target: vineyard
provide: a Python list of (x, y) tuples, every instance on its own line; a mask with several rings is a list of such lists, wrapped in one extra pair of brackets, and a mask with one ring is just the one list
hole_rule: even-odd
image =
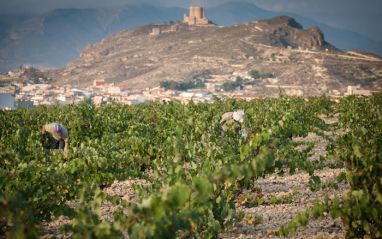
[[(323, 197), (312, 198), (313, 203), (308, 203), (304, 211), (297, 214), (286, 223), (270, 233), (275, 237), (287, 237), (300, 229), (325, 218), (340, 221), (348, 238), (382, 238), (382, 94), (365, 97), (349, 96), (336, 103), (325, 96), (305, 98), (287, 96), (280, 90), (279, 97), (248, 101), (231, 99), (225, 100), (215, 99), (215, 103), (182, 104), (176, 101), (128, 106), (116, 103), (99, 107), (85, 104), (47, 107), (40, 106), (33, 110), (21, 109), (0, 112), (0, 238), (42, 238), (49, 223), (62, 217), (67, 218), (67, 222), (60, 226), (60, 234), (73, 238), (217, 238), (227, 235), (241, 224), (254, 229), (261, 226), (266, 215), (262, 215), (258, 209), (265, 207), (276, 210), (277, 205), (288, 205), (299, 201), (296, 186), (303, 172), (310, 178), (306, 190), (319, 193)], [(61, 123), (68, 129), (71, 143), (67, 151), (50, 149), (50, 139), (41, 144), (40, 139), (42, 126), (52, 122)], [(223, 113), (239, 109), (245, 110), (247, 137), (241, 137), (229, 130), (223, 134), (219, 122)], [(131, 188), (137, 195), (136, 201), (122, 195), (108, 193), (116, 184), (131, 181)], [(283, 187), (291, 187), (291, 193), (282, 195), (269, 189), (264, 179), (270, 177), (280, 179)], [(314, 147), (325, 141), (325, 154), (312, 158)], [(113, 211), (106, 221), (101, 209), (105, 204), (112, 205)], [(321, 173), (321, 169), (330, 169), (334, 177), (330, 180)], [(333, 197), (324, 194), (329, 190), (338, 190), (347, 188)], [(281, 181), (286, 174), (294, 179), (289, 184)], [(324, 118), (334, 118), (339, 119), (327, 124)], [(302, 140), (312, 135), (318, 136), (312, 140)]]

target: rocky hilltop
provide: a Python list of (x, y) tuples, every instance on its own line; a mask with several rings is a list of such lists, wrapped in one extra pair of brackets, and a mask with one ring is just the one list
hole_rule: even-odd
[(325, 41), (323, 32), (316, 26), (309, 29), (303, 29), (303, 26), (299, 23), (294, 20), (296, 19), (286, 16), (281, 16), (270, 19), (254, 21), (253, 24), (255, 30), (260, 31), (258, 34), (253, 34), (252, 38), (254, 42), (275, 46), (284, 47), (303, 48), (310, 47), (308, 48), (321, 49), (322, 51), (322, 47), (330, 48), (334, 50), (338, 51)]
[(358, 67), (361, 63), (372, 73), (381, 71), (381, 60), (377, 57), (368, 57), (361, 55), (348, 55), (325, 41), (323, 32), (317, 27), (305, 29), (291, 17), (285, 16), (280, 16), (274, 18), (249, 22), (233, 26), (222, 27), (212, 24), (201, 26), (190, 26), (186, 23), (178, 22), (171, 24), (153, 24), (123, 31), (105, 38), (100, 42), (87, 46), (81, 53), (79, 57), (62, 68), (45, 72), (45, 74), (59, 84), (71, 84), (83, 86), (91, 85), (94, 79), (103, 79), (108, 83), (112, 83), (134, 89), (157, 86), (161, 81), (181, 81), (195, 78), (214, 79), (218, 76), (230, 75), (235, 72), (248, 72), (255, 69), (262, 73), (272, 73), (278, 77), (270, 83), (282, 85), (303, 85), (308, 89), (310, 85), (319, 84), (336, 89), (343, 89), (352, 82), (346, 81), (346, 75), (350, 73), (357, 77), (364, 77), (364, 72)]

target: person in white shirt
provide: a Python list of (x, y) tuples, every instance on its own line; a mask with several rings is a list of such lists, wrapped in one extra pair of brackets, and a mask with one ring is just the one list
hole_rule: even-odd
[(52, 148), (55, 149), (63, 149), (69, 147), (70, 142), (69, 138), (68, 131), (62, 124), (56, 123), (50, 123), (52, 124), (45, 125), (43, 126), (42, 131), (41, 142), (45, 142), (46, 140), (45, 133), (48, 132), (52, 134)]
[(222, 132), (224, 132), (230, 129), (230, 128), (234, 128), (233, 129), (237, 135), (242, 135), (240, 136), (245, 137), (247, 134), (247, 130), (245, 126), (244, 119), (244, 115), (245, 115), (243, 110), (237, 110), (239, 111), (232, 112), (228, 112), (222, 115), (222, 120), (221, 118), (220, 124), (222, 128)]

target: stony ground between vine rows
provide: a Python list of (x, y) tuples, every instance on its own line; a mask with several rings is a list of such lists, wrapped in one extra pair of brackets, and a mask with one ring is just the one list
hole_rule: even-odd
[[(325, 195), (332, 199), (336, 196), (340, 199), (344, 192), (349, 189), (349, 185), (344, 183), (339, 184), (339, 188), (336, 190), (332, 187), (323, 189), (313, 192), (309, 189), (309, 181), (310, 177), (308, 173), (304, 171), (297, 171), (292, 175), (286, 173), (282, 176), (278, 176), (277, 174), (269, 175), (256, 181), (256, 187), (261, 188), (264, 201), (262, 205), (252, 207), (247, 204), (237, 204), (237, 210), (242, 211), (249, 215), (256, 215), (262, 218), (261, 222), (253, 226), (242, 222), (237, 225), (232, 229), (219, 235), (219, 238), (229, 239), (238, 238), (284, 238), (273, 234), (282, 226), (286, 227), (289, 221), (294, 221), (295, 217), (298, 213), (304, 213), (307, 207), (312, 207), (314, 202), (318, 201), (323, 202)], [(323, 220), (310, 220), (307, 227), (303, 228), (299, 225), (296, 232), (290, 233), (286, 238), (340, 239), (345, 238), (345, 229), (341, 219), (333, 220), (330, 215), (326, 215)], [(146, 180), (128, 180), (126, 181), (115, 181), (111, 187), (105, 188), (104, 191), (111, 196), (118, 195), (129, 202), (133, 202), (139, 204), (138, 194), (131, 187), (132, 184), (146, 184)], [(309, 133), (307, 137), (295, 137), (292, 141), (317, 141), (312, 151), (313, 155), (308, 160), (319, 160), (320, 156), (326, 157), (326, 149), (327, 141), (321, 137), (313, 133)], [(60, 239), (69, 237), (60, 233), (60, 226), (72, 223), (68, 217), (61, 216), (48, 223), (44, 224), (44, 232), (42, 238), (49, 238), (54, 236)], [(315, 169), (315, 175), (319, 176), (322, 182), (329, 180), (335, 180), (337, 175), (346, 170), (344, 169), (333, 169), (326, 167), (321, 170)], [(103, 219), (112, 220), (112, 213), (118, 207), (107, 202), (102, 205), (101, 209)], [(272, 205), (269, 196), (274, 195), (278, 199), (284, 196), (291, 196), (291, 203), (287, 204), (278, 204)], [(336, 122), (337, 118), (323, 118), (327, 124)], [(76, 202), (69, 202), (70, 206), (76, 207)], [(304, 149), (303, 145), (297, 147), (298, 151)], [(331, 135), (331, 132), (325, 132), (326, 134)]]

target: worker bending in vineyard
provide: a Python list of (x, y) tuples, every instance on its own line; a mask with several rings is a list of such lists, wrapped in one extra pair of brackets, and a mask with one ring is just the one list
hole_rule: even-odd
[(247, 135), (247, 130), (245, 124), (244, 115), (245, 115), (243, 110), (237, 110), (239, 111), (232, 112), (228, 112), (222, 115), (222, 120), (221, 118), (220, 124), (222, 128), (222, 133), (223, 133), (230, 129), (233, 129), (236, 134), (241, 136), (244, 137)]
[(46, 141), (45, 134), (47, 132), (51, 133), (53, 137), (52, 138), (52, 148), (55, 149), (63, 149), (68, 147), (70, 142), (69, 139), (68, 131), (62, 124), (54, 123), (50, 123), (52, 124), (45, 125), (43, 126), (42, 131), (41, 141), (42, 143)]

